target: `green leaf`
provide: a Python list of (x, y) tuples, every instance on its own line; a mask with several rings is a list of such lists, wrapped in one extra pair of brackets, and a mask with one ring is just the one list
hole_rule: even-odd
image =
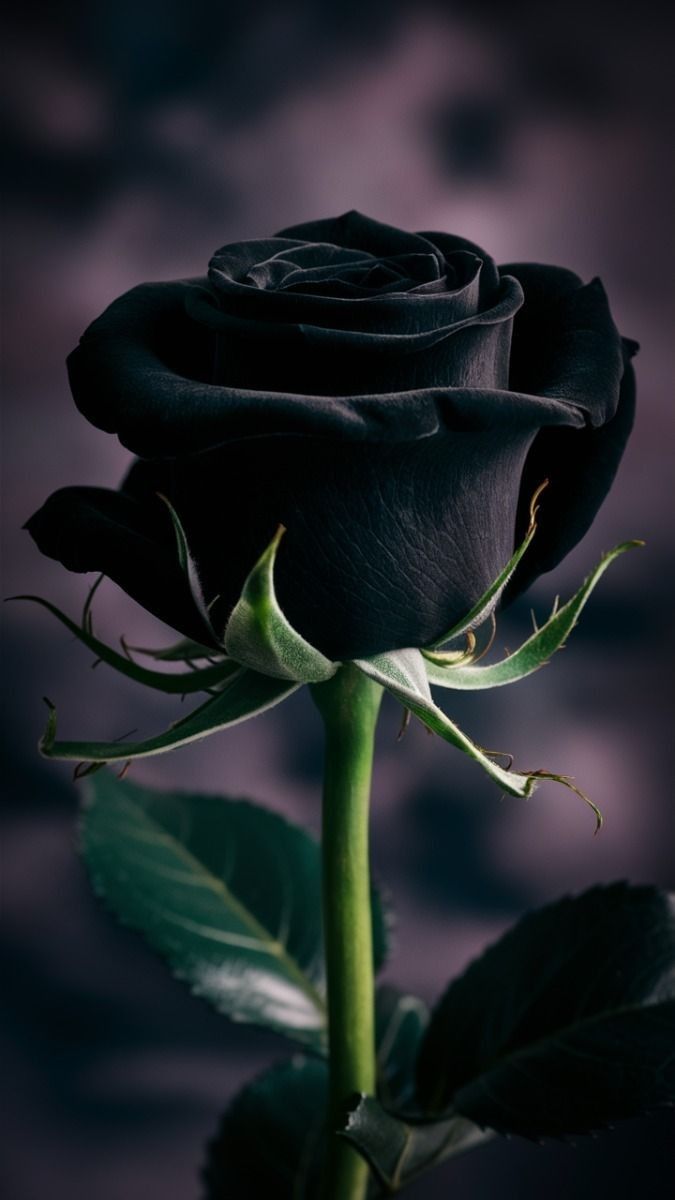
[(435, 657), (433, 652), (422, 652), (425, 658), (428, 678), (432, 685), (453, 689), (486, 689), (505, 685), (519, 680), (531, 674), (547, 663), (555, 652), (564, 646), (566, 640), (578, 621), (580, 614), (597, 583), (612, 561), (626, 551), (644, 545), (639, 541), (630, 541), (617, 546), (605, 555), (577, 592), (562, 608), (555, 610), (545, 624), (534, 633), (518, 650), (500, 662), (486, 666), (444, 665)]
[(431, 649), (442, 646), (445, 642), (453, 640), (481, 625), (490, 614), (530, 544), (536, 532), (536, 518), (538, 510), (538, 500), (550, 481), (546, 480), (535, 490), (530, 503), (530, 522), (524, 539), (502, 571), (464, 618), (440, 638), (431, 644)]
[(514, 771), (507, 771), (494, 762), (453, 723), (431, 698), (424, 660), (420, 651), (413, 649), (407, 649), (354, 661), (357, 667), (391, 693), (429, 728), (476, 761), (490, 777), (511, 795), (522, 797), (530, 796), (539, 782), (537, 773), (520, 774)]
[[(319, 845), (304, 831), (262, 807), (213, 795), (156, 792), (102, 772), (88, 779), (82, 827), (82, 849), (95, 890), (124, 923), (144, 933), (153, 948), (167, 958), (175, 973), (231, 1019), (267, 1025), (318, 1051), (324, 1048), (326, 1015), (321, 906), (321, 858)], [(381, 904), (373, 895), (374, 953), (378, 967), (386, 955), (386, 926)]]
[(486, 1140), (488, 1136), (469, 1121), (455, 1115), (431, 1122), (422, 1118), (416, 1107), (415, 1071), (420, 1046), (428, 1021), (428, 1010), (418, 997), (403, 994), (386, 984), (378, 989), (376, 1004), (378, 1055), (378, 1098), (359, 1096), (349, 1112), (342, 1133), (362, 1154), (387, 1193), (396, 1190), (436, 1163)]
[(207, 1200), (319, 1200), (322, 1164), (325, 1151), (324, 1121), (327, 1095), (327, 1070), (324, 1062), (298, 1056), (291, 1061), (278, 1065), (247, 1086), (236, 1098), (223, 1117), (217, 1135), (208, 1145), (206, 1165), (203, 1172)]
[(532, 1138), (568, 1136), (596, 1131), (621, 1118), (635, 1116), (675, 1100), (675, 908), (672, 898), (656, 889), (619, 883), (592, 889), (529, 914), (450, 985), (434, 1012), (421, 1047), (418, 1074), (419, 1096), (426, 1109), (441, 1113), (449, 1107), (481, 1126)]
[[(204, 1173), (207, 1200), (257, 1200), (261, 1197), (272, 1197), (276, 1200), (319, 1200), (322, 1168), (325, 1151), (325, 1119), (328, 1095), (328, 1070), (325, 1061), (298, 1057), (279, 1065), (252, 1082), (238, 1095), (223, 1117), (216, 1137), (209, 1143)], [(409, 1095), (414, 1087), (414, 1061), (427, 1014), (423, 1002), (386, 985), (378, 989), (376, 1003), (378, 1055), (378, 1089), (382, 1097), (395, 1093)]]
[(227, 679), (220, 692), (162, 733), (143, 741), (56, 741), (56, 711), (51, 703), (47, 728), (39, 746), (42, 755), (51, 758), (89, 762), (125, 761), (160, 754), (201, 739), (263, 712), (285, 699), (300, 686), (241, 668)]
[(11, 600), (26, 600), (40, 605), (54, 616), (81, 642), (101, 660), (125, 676), (139, 683), (165, 693), (181, 695), (210, 690), (220, 685), (239, 670), (239, 664), (224, 660), (199, 670), (171, 674), (150, 670), (134, 662), (131, 658), (120, 654), (95, 637), (91, 632), (77, 624), (55, 606), (38, 596), (25, 595), (12, 597)]
[(279, 544), (285, 530), (281, 525), (275, 536), (248, 576), (239, 599), (228, 621), (223, 640), (224, 647), (230, 656), (254, 670), (280, 678), (306, 683), (323, 681), (335, 674), (338, 664), (332, 662), (302, 637), (289, 623), (278, 604), (274, 587), (274, 565)]
[(433, 1121), (395, 1115), (389, 1112), (373, 1097), (360, 1096), (349, 1113), (341, 1135), (351, 1142), (366, 1160), (387, 1194), (397, 1191), (427, 1170), (452, 1156), (486, 1142), (492, 1135), (484, 1132), (471, 1122), (456, 1115)]
[(426, 1005), (418, 997), (403, 993), (386, 983), (378, 988), (376, 998), (376, 1022), (378, 1095), (382, 1103), (388, 1107), (406, 1108), (413, 1103), (415, 1094), (415, 1067), (421, 1041), (429, 1016)]

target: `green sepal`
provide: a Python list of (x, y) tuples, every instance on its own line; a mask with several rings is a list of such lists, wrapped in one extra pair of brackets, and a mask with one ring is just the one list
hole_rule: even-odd
[(144, 667), (106, 645), (85, 628), (77, 624), (55, 606), (41, 597), (29, 595), (11, 597), (12, 600), (26, 600), (40, 605), (55, 617), (83, 644), (101, 660), (134, 681), (164, 693), (183, 695), (200, 691), (208, 691), (221, 685), (240, 669), (239, 664), (225, 660), (198, 670), (173, 674), (155, 671)]
[(274, 537), (246, 579), (239, 599), (228, 620), (223, 639), (225, 650), (232, 658), (255, 670), (277, 678), (293, 680), (300, 683), (322, 682), (333, 676), (338, 667), (302, 637), (287, 620), (278, 603), (274, 586), (274, 568), (278, 547), (285, 530), (280, 525)]
[[(157, 493), (158, 498), (166, 505), (170, 515), (176, 539), (179, 564), (187, 579), (193, 600), (207, 629), (216, 637), (210, 617), (210, 605), (206, 600), (195, 561), (191, 553), (187, 537), (184, 528), (176, 511), (167, 497), (161, 493)], [(209, 602), (213, 605), (216, 596)]]
[(222, 656), (222, 651), (204, 645), (191, 639), (182, 639), (170, 646), (161, 648), (153, 648), (134, 646), (128, 648), (133, 652), (163, 662), (180, 662), (191, 663), (206, 660), (212, 662)]
[[(168, 960), (173, 972), (222, 1013), (236, 1021), (260, 1024), (282, 1033), (321, 1054), (326, 1050), (325, 971), (321, 906), (321, 856), (319, 844), (301, 828), (259, 805), (216, 795), (158, 791), (117, 779), (105, 770), (87, 780), (81, 828), (81, 847), (95, 892), (122, 922), (143, 933), (150, 945)], [(372, 890), (373, 964), (380, 968), (387, 954), (387, 918), (376, 890)]]
[(490, 614), (532, 541), (537, 529), (536, 520), (539, 498), (548, 484), (549, 480), (544, 480), (534, 493), (530, 503), (530, 521), (525, 537), (509, 561), (497, 577), (468, 613), (443, 636), (430, 644), (429, 649), (435, 649), (481, 625)]
[(355, 661), (357, 667), (387, 690), (426, 726), (478, 763), (493, 781), (510, 794), (519, 797), (531, 796), (539, 780), (535, 773), (522, 774), (504, 769), (490, 759), (432, 700), (423, 657), (419, 650), (411, 648)]
[(578, 620), (581, 612), (599, 580), (612, 562), (626, 551), (644, 545), (642, 541), (630, 541), (618, 545), (605, 555), (574, 596), (561, 608), (554, 610), (548, 620), (516, 651), (501, 661), (487, 666), (453, 664), (449, 661), (444, 666), (440, 655), (422, 650), (430, 684), (450, 689), (467, 690), (487, 689), (506, 685), (526, 677), (544, 666), (556, 651), (562, 648)]
[(532, 795), (538, 784), (544, 780), (560, 783), (582, 799), (592, 810), (596, 819), (596, 833), (602, 825), (602, 815), (597, 807), (574, 783), (570, 777), (540, 769), (523, 773), (501, 767), (463, 732), (432, 700), (425, 661), (420, 651), (410, 648), (355, 661), (354, 665), (387, 690), (427, 727), (479, 764), (490, 778), (504, 791), (513, 796), (527, 798)]
[(83, 762), (101, 762), (124, 761), (160, 754), (203, 738), (263, 712), (285, 699), (300, 686), (242, 668), (229, 677), (219, 692), (164, 732), (146, 740), (134, 742), (122, 741), (56, 741), (56, 718), (54, 706), (50, 704), (50, 712), (47, 728), (39, 744), (40, 753), (45, 757)]
[(391, 1114), (375, 1098), (361, 1095), (348, 1113), (344, 1127), (339, 1133), (354, 1146), (366, 1161), (386, 1194), (395, 1193), (430, 1168), (455, 1155), (484, 1143), (495, 1135), (484, 1131), (464, 1118), (454, 1115), (437, 1120), (429, 1120)]

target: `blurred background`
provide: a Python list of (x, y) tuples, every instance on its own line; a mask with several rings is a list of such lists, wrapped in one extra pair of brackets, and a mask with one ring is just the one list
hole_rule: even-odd
[[(518, 762), (570, 772), (603, 809), (607, 825), (596, 839), (590, 814), (572, 794), (548, 784), (529, 803), (505, 798), (454, 750), (415, 727), (396, 745), (399, 711), (387, 704), (381, 724), (372, 821), (374, 868), (394, 900), (398, 923), (388, 978), (431, 1001), (453, 975), (525, 910), (607, 879), (673, 885), (671, 782), (672, 714), (668, 713), (672, 549), (667, 504), (672, 457), (672, 185), (668, 149), (673, 24), (665, 6), (650, 0), (430, 4), (342, 0), (341, 4), (67, 0), (60, 5), (24, 0), (8, 17), (4, 107), (8, 135), (3, 595), (35, 591), (76, 615), (91, 581), (42, 558), (20, 526), (53, 489), (70, 484), (117, 485), (129, 459), (126, 451), (75, 413), (63, 363), (84, 328), (118, 293), (140, 281), (202, 274), (216, 246), (268, 234), (285, 225), (354, 208), (395, 226), (453, 231), (481, 243), (497, 260), (539, 260), (602, 276), (621, 332), (638, 340), (639, 419), (614, 490), (582, 545), (499, 623), (498, 644), (513, 646), (529, 627), (529, 609), (544, 615), (557, 594), (570, 595), (604, 549), (629, 537), (645, 537), (648, 549), (620, 560), (603, 581), (568, 647), (548, 669), (510, 691), (453, 697), (447, 711), (481, 743), (514, 751)], [(18, 604), (4, 608), (4, 939), (5, 1197), (197, 1199), (204, 1143), (240, 1083), (289, 1052), (280, 1038), (232, 1026), (185, 993), (135, 934), (119, 929), (93, 900), (74, 849), (78, 792), (68, 768), (42, 762), (34, 747), (44, 724), (43, 693), (58, 703), (64, 736), (116, 736), (135, 726), (145, 736), (175, 718), (175, 701), (145, 692), (101, 667), (41, 610)], [(499, 1142), (439, 1169), (409, 1190), (411, 1200), (455, 1195), (468, 1199), (669, 1195), (669, 1119), (661, 1113), (575, 1147)], [(252, 796), (318, 832), (321, 749), (319, 721), (305, 693), (236, 732), (133, 767), (139, 782)], [(98, 635), (156, 645), (172, 636), (106, 582), (95, 598)]]

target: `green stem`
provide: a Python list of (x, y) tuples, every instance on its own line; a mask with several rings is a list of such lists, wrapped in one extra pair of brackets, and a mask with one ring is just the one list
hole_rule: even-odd
[(323, 912), (329, 1021), (329, 1136), (324, 1188), (324, 1200), (364, 1200), (368, 1185), (368, 1166), (346, 1141), (333, 1133), (343, 1122), (346, 1105), (354, 1093), (375, 1094), (376, 1076), (372, 928), (368, 844), (369, 802), (376, 723), (383, 690), (350, 664), (345, 664), (329, 682), (313, 686), (312, 693), (323, 718), (326, 732), (323, 814)]

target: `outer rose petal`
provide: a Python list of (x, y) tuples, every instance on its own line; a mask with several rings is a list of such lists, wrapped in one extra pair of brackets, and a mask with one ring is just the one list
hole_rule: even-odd
[(263, 413), (266, 433), (279, 434), (310, 432), (352, 439), (403, 440), (430, 435), (439, 425), (434, 401), (438, 388), (411, 405), (409, 393), (339, 397), (327, 395), (306, 396), (275, 390), (219, 386), (211, 382), (215, 371), (216, 339), (212, 331), (194, 321), (186, 312), (186, 301), (203, 287), (202, 280), (140, 285), (119, 298), (90, 326), (68, 360), (71, 387), (77, 407), (96, 427), (119, 434), (121, 442), (136, 453), (151, 457), (182, 455), (208, 448), (233, 438), (259, 435)]
[[(295, 627), (330, 658), (344, 660), (411, 645), (424, 645), (438, 637), (476, 601), (510, 556), (522, 468), (533, 434), (531, 428), (451, 432), (405, 445), (354, 444), (311, 438), (260, 438), (171, 464), (137, 463), (125, 485), (142, 509), (159, 507), (156, 490), (168, 493), (187, 531), (207, 600), (220, 596), (209, 612), (217, 632), (222, 632), (245, 577), (281, 522), (288, 528), (277, 558), (276, 583), (281, 606)], [(120, 562), (109, 560), (109, 574), (119, 579)]]
[(527, 588), (539, 575), (556, 567), (583, 537), (590, 527), (612, 484), (633, 425), (635, 409), (635, 375), (628, 356), (635, 351), (635, 343), (625, 341), (626, 362), (617, 410), (613, 418), (601, 427), (577, 430), (567, 428), (545, 429), (537, 436), (525, 466), (517, 526), (519, 531), (516, 540), (523, 534), (528, 522), (528, 497), (542, 478), (547, 477), (550, 482), (540, 507), (537, 534), (515, 573), (504, 595), (504, 603), (508, 604)]
[(155, 504), (141, 505), (132, 496), (102, 488), (72, 487), (59, 490), (31, 517), (26, 526), (42, 552), (59, 561), (70, 570), (78, 572), (100, 572), (112, 578), (127, 594), (160, 619), (189, 638), (208, 644), (213, 640), (205, 627), (194, 604), (186, 578), (179, 567), (175, 539), (166, 507), (155, 497)]
[(636, 344), (621, 339), (613, 323), (604, 290), (597, 280), (585, 287), (574, 273), (560, 268), (534, 264), (513, 264), (500, 268), (519, 278), (525, 293), (525, 303), (515, 320), (511, 364), (511, 386), (549, 396), (561, 396), (587, 414), (587, 428), (542, 428), (534, 442), (525, 466), (515, 541), (519, 540), (528, 524), (529, 497), (541, 479), (548, 476), (550, 483), (540, 508), (537, 534), (505, 593), (504, 603), (509, 603), (543, 572), (553, 569), (586, 534), (613, 481), (633, 424), (635, 401), (635, 377), (629, 359), (637, 349)]
[(582, 410), (591, 424), (597, 426), (611, 419), (617, 408), (623, 368), (622, 340), (612, 318), (604, 288), (597, 278), (584, 287), (572, 272), (537, 264), (508, 264), (500, 270), (518, 279), (524, 291), (525, 302), (514, 320), (509, 383), (512, 389), (542, 396), (559, 398)]
[[(262, 419), (266, 435), (309, 433), (348, 441), (403, 442), (428, 437), (443, 427), (455, 427), (454, 414), (483, 426), (521, 419), (535, 426), (583, 423), (581, 408), (563, 399), (503, 391), (469, 378), (464, 387), (424, 387), (359, 395), (304, 394), (233, 386), (221, 386), (202, 381), (207, 369), (213, 371), (216, 346), (212, 334), (186, 316), (185, 301), (200, 290), (198, 281), (142, 285), (121, 296), (89, 328), (68, 361), (72, 391), (80, 412), (101, 429), (117, 433), (123, 443), (136, 453), (149, 457), (178, 457), (241, 438), (260, 435)], [(498, 332), (494, 344), (499, 372), (503, 372), (504, 341)], [(486, 367), (478, 355), (463, 358), (469, 377), (474, 363), (480, 374)], [(433, 349), (419, 356), (428, 371)], [(481, 335), (481, 327), (468, 327), (467, 336)], [(504, 330), (504, 323), (488, 329)]]

